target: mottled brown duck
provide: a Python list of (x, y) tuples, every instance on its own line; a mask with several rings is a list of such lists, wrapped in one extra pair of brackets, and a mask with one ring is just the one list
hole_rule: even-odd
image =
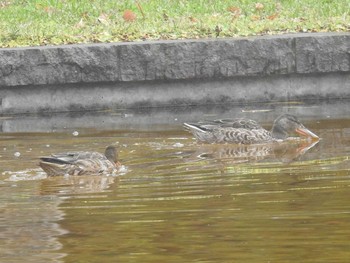
[(48, 157), (41, 157), (39, 165), (49, 176), (64, 175), (93, 175), (112, 174), (116, 172), (120, 166), (120, 164), (118, 161), (118, 156), (117, 147), (114, 145), (109, 145), (106, 149), (104, 154), (96, 152), (87, 152), (83, 151), (75, 152), (69, 152), (53, 154)]
[(208, 143), (225, 143), (248, 144), (255, 144), (282, 141), (289, 139), (296, 136), (302, 136), (312, 140), (319, 140), (319, 137), (304, 126), (294, 115), (285, 114), (278, 117), (274, 122), (271, 130), (269, 131), (265, 129), (259, 124), (256, 121), (247, 119), (230, 119), (218, 120), (194, 123), (184, 123), (185, 128), (191, 132), (199, 142)]

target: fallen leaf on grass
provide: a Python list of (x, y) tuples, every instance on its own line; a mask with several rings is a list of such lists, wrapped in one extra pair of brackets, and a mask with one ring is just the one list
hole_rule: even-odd
[(195, 23), (196, 21), (197, 23), (197, 19), (191, 16), (189, 18), (191, 22)]
[(110, 24), (109, 23), (109, 18), (107, 14), (103, 13), (98, 17), (98, 21), (103, 24), (106, 25)]
[(279, 2), (277, 2), (275, 6), (276, 6), (276, 9), (279, 13), (282, 9), (282, 4)]
[(144, 19), (145, 19), (145, 15), (143, 11), (143, 9), (140, 3), (138, 3), (140, 2), (136, 0), (136, 4), (138, 9), (141, 13)]
[(136, 14), (134, 13), (130, 10), (125, 10), (123, 14), (123, 19), (128, 22), (132, 22), (136, 20)]
[(255, 9), (259, 11), (263, 9), (264, 9), (264, 5), (263, 4), (258, 2), (258, 3), (255, 4)]
[(150, 38), (150, 37), (147, 33), (142, 36), (141, 37), (142, 40), (146, 40)]
[(81, 13), (81, 17), (84, 18), (88, 18), (89, 17), (89, 13), (85, 11), (86, 12)]
[(48, 14), (50, 15), (55, 12), (58, 11), (54, 8), (49, 6), (44, 6), (41, 4), (36, 4), (35, 7), (38, 10), (43, 11)]
[(275, 13), (266, 17), (268, 18), (266, 19), (273, 20), (277, 17), (278, 17), (278, 13)]
[(219, 37), (220, 33), (221, 33), (222, 29), (220, 26), (216, 25), (215, 29), (216, 37)]
[(48, 13), (46, 14), (51, 14), (57, 11), (56, 10), (56, 9), (52, 7), (48, 6), (44, 6), (46, 7), (43, 7), (44, 12)]
[(163, 18), (166, 22), (167, 21), (169, 20), (169, 16), (165, 13), (163, 13)]
[(252, 21), (256, 21), (261, 19), (261, 17), (257, 15), (253, 15), (250, 17)]
[(75, 25), (76, 28), (82, 28), (86, 25), (85, 24), (82, 18), (81, 18), (79, 22), (76, 24)]
[(241, 9), (239, 7), (231, 6), (227, 8), (228, 11), (232, 13), (234, 17), (239, 17), (241, 14)]
[(0, 8), (4, 8), (10, 5), (12, 3), (9, 1), (0, 1)]

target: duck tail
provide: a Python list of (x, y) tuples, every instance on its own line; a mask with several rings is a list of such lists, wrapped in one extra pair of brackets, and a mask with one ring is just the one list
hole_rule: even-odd
[(68, 164), (59, 164), (50, 162), (42, 161), (40, 163), (39, 161), (39, 166), (46, 172), (48, 176), (65, 175), (65, 166)]
[(183, 124), (185, 128), (186, 129), (193, 132), (195, 131), (196, 132), (205, 132), (207, 131), (200, 126), (201, 125), (193, 124), (185, 123)]
[(214, 128), (215, 130), (215, 125), (207, 124), (194, 124), (184, 123), (184, 127), (195, 136), (196, 139), (201, 142), (212, 143), (210, 142), (215, 142), (216, 138), (214, 133), (213, 132)]
[(63, 164), (72, 164), (69, 162), (58, 158), (52, 157), (42, 157), (39, 159), (43, 162), (54, 164), (62, 165)]

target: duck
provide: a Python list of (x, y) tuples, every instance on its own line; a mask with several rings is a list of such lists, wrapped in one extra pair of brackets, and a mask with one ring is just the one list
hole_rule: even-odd
[(117, 145), (109, 145), (105, 150), (104, 154), (97, 152), (81, 151), (71, 152), (57, 153), (47, 157), (41, 157), (40, 159), (39, 166), (45, 171), (48, 176), (67, 175), (95, 175), (112, 174), (116, 172), (120, 166), (118, 159)]
[(222, 119), (211, 121), (207, 121), (195, 123), (184, 123), (184, 127), (194, 135), (198, 142), (205, 143), (223, 143), (246, 144), (257, 144), (273, 142), (279, 142), (295, 138), (299, 136), (304, 137), (310, 140), (319, 140), (318, 136), (307, 128), (298, 120), (296, 116), (288, 114), (283, 114), (275, 119), (270, 131), (263, 128), (260, 124), (253, 120), (241, 118), (237, 119)]

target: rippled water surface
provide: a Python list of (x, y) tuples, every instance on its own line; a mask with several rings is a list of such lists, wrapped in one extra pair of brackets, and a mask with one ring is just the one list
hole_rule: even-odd
[[(128, 116), (128, 121), (121, 125), (88, 127), (77, 117), (77, 121), (33, 132), (33, 126), (39, 122), (50, 123), (50, 119), (33, 118), (26, 128), (19, 127), (17, 120), (3, 119), (3, 131), (0, 135), (0, 240), (0, 262), (348, 262), (350, 258), (350, 120), (346, 111), (333, 117), (315, 109), (319, 114), (306, 114), (300, 117), (306, 125), (323, 139), (315, 145), (310, 145), (306, 142), (275, 147), (268, 145), (246, 147), (223, 145), (198, 145), (180, 125), (184, 121), (207, 118), (229, 117), (229, 113), (218, 111), (193, 117), (184, 117), (185, 113), (168, 115), (169, 122), (161, 124), (157, 120), (157, 115), (115, 115), (116, 119)], [(39, 156), (70, 150), (90, 150), (103, 152), (106, 145), (119, 142), (120, 158), (124, 166), (118, 176), (47, 177), (37, 165)], [(263, 122), (264, 126), (270, 127), (273, 119), (281, 110), (260, 111), (259, 116), (252, 111), (248, 114), (242, 110), (234, 117), (248, 117), (259, 120), (260, 116), (268, 116)], [(281, 109), (294, 115), (301, 109), (290, 107)], [(149, 119), (147, 125), (136, 126), (145, 118)]]

